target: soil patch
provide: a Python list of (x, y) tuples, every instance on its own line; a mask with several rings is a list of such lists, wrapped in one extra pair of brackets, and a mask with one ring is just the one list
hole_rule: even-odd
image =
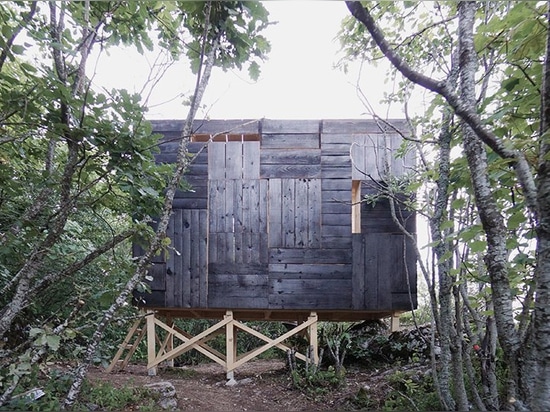
[(174, 368), (159, 368), (157, 376), (148, 376), (145, 365), (130, 365), (123, 371), (106, 374), (102, 368), (91, 368), (87, 376), (91, 382), (106, 381), (117, 387), (135, 387), (157, 382), (170, 381), (176, 389), (178, 409), (183, 410), (218, 411), (298, 411), (355, 409), (350, 401), (362, 388), (372, 393), (377, 383), (382, 384), (376, 371), (366, 371), (358, 368), (348, 369), (346, 375), (346, 383), (342, 387), (308, 394), (295, 388), (285, 362), (281, 360), (256, 360), (245, 364), (235, 371), (236, 386), (227, 386), (226, 375), (222, 367), (214, 363)]

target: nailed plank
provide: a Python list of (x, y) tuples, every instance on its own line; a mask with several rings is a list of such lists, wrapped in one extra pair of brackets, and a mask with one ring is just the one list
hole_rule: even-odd
[(353, 262), (352, 265), (352, 305), (353, 309), (360, 310), (365, 309), (365, 279), (366, 275), (365, 260), (365, 237), (360, 234), (353, 234), (352, 239)]
[(270, 247), (283, 247), (283, 235), (282, 224), (283, 220), (282, 195), (282, 179), (270, 179), (268, 188), (269, 206), (268, 214), (269, 216), (269, 238), (268, 243)]
[(295, 264), (283, 263), (276, 263), (274, 264), (269, 264), (269, 275), (270, 279), (281, 279), (285, 280), (292, 279), (322, 279), (326, 280), (335, 279), (352, 279), (352, 269), (351, 264), (322, 264), (318, 263), (308, 264), (299, 263)]
[(322, 226), (351, 226), (351, 216), (345, 212), (345, 214), (339, 213), (338, 214), (334, 213), (323, 213), (322, 216)]
[(310, 217), (308, 211), (308, 195), (309, 189), (308, 184), (309, 182), (305, 179), (298, 180), (295, 180), (295, 186), (294, 201), (295, 205), (294, 214), (295, 231), (294, 244), (295, 247), (306, 247), (309, 245), (308, 238), (308, 226)]
[(352, 172), (351, 167), (347, 168), (348, 167), (344, 168), (336, 166), (322, 166), (321, 171), (320, 177), (324, 179), (351, 179)]
[(321, 163), (323, 168), (328, 167), (336, 167), (347, 168), (351, 167), (351, 160), (349, 154), (345, 154), (341, 155), (321, 155)]
[(288, 134), (284, 133), (282, 134), (263, 134), (261, 144), (262, 151), (265, 149), (319, 149), (319, 133), (303, 134)]
[(347, 179), (322, 179), (321, 183), (321, 187), (323, 191), (327, 190), (340, 191), (346, 191), (351, 193), (352, 187), (352, 181)]
[(285, 120), (263, 119), (262, 122), (262, 133), (266, 134), (287, 133), (319, 133), (320, 124), (320, 120)]
[(329, 249), (349, 249), (352, 247), (351, 234), (351, 229), (348, 235), (344, 237), (334, 236), (322, 236), (322, 247)]
[(321, 175), (321, 164), (309, 165), (292, 165), (260, 164), (260, 177), (263, 178), (319, 178)]
[(291, 247), (295, 247), (295, 179), (283, 179), (282, 184), (282, 246)]
[[(243, 175), (243, 144), (240, 142), (220, 142), (212, 144), (212, 146), (221, 145), (225, 145), (225, 179), (242, 179)], [(215, 164), (210, 167), (209, 171), (217, 167), (221, 166)]]
[(312, 179), (307, 182), (308, 184), (308, 212), (307, 220), (309, 225), (308, 230), (307, 247), (312, 248), (321, 248), (321, 214), (322, 210), (321, 191), (321, 179)]
[(242, 165), (242, 175), (243, 179), (259, 179), (260, 173), (260, 141), (252, 141), (248, 142), (242, 142), (242, 152), (243, 156)]
[(394, 128), (405, 132), (408, 126), (405, 120), (399, 119), (390, 119), (383, 122), (367, 119), (338, 119), (336, 120), (328, 119), (322, 121), (322, 134), (330, 134), (334, 133), (338, 134), (349, 133), (371, 133), (394, 132)]
[[(246, 264), (238, 263), (229, 263), (224, 262), (220, 263), (208, 263), (209, 284), (220, 283), (227, 281), (227, 279), (236, 279), (240, 276), (254, 276), (258, 277), (263, 276), (267, 276), (268, 270), (267, 265), (256, 262), (247, 262)], [(249, 277), (243, 277), (242, 284)]]
[(357, 235), (362, 237), (364, 261), (365, 288), (364, 295), (365, 309), (374, 310), (379, 307), (378, 301), (379, 263), (378, 264), (379, 253), (378, 244), (376, 236), (372, 236), (367, 234), (363, 234)]
[(226, 155), (226, 147), (225, 143), (215, 143), (210, 146), (208, 152), (208, 179), (213, 180), (225, 179)]
[(192, 198), (178, 198), (174, 199), (173, 204), (173, 209), (207, 209), (207, 198), (196, 198), (190, 197)]
[(316, 149), (288, 149), (284, 150), (278, 149), (273, 150), (267, 149), (262, 149), (260, 157), (261, 164), (275, 164), (280, 165), (284, 164), (303, 165), (311, 165), (320, 164), (321, 160), (320, 150)]
[(269, 251), (269, 262), (272, 264), (311, 264), (315, 263), (324, 264), (346, 264), (351, 262), (351, 250), (341, 249), (318, 249), (278, 248), (271, 248)]
[(207, 251), (208, 243), (207, 236), (208, 216), (206, 210), (198, 210), (199, 218), (199, 258), (198, 262), (199, 268), (199, 288), (198, 292), (200, 296), (199, 299), (199, 307), (207, 307), (207, 290), (208, 282), (207, 259)]

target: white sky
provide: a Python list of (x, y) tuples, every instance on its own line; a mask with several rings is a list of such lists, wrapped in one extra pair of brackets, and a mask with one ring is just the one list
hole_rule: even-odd
[[(207, 114), (212, 119), (250, 118), (303, 119), (352, 118), (371, 118), (357, 96), (355, 86), (358, 80), (359, 64), (354, 65), (347, 75), (332, 66), (338, 61), (339, 42), (335, 38), (340, 28), (341, 20), (350, 13), (341, 1), (270, 1), (263, 3), (270, 13), (270, 20), (279, 22), (269, 27), (264, 33), (273, 46), (267, 61), (262, 64), (260, 78), (256, 83), (250, 80), (246, 72), (231, 71), (227, 73), (215, 68), (202, 103), (207, 110)], [(190, 72), (186, 61), (182, 60), (173, 65), (156, 87), (149, 100), (150, 110), (147, 117), (153, 119), (184, 118), (188, 112), (182, 104), (182, 94), (189, 94), (193, 90), (195, 79)], [(131, 91), (140, 91), (148, 76), (151, 57), (147, 58), (129, 50), (118, 50), (102, 57), (94, 82), (108, 87), (125, 88)], [(360, 84), (370, 103), (381, 116), (394, 118), (403, 117), (400, 107), (389, 107), (378, 104), (385, 91), (390, 91), (393, 85), (384, 83), (385, 70), (365, 64), (361, 72)], [(198, 116), (204, 117), (206, 112), (202, 111)]]

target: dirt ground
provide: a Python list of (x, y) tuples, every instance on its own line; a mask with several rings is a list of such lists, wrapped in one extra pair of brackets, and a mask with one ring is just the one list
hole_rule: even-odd
[(183, 410), (216, 411), (312, 411), (354, 409), (349, 400), (355, 396), (361, 388), (370, 392), (377, 383), (382, 384), (376, 371), (363, 371), (359, 369), (348, 369), (346, 376), (346, 384), (340, 388), (322, 393), (305, 394), (294, 387), (284, 361), (280, 360), (256, 360), (248, 363), (237, 369), (234, 376), (238, 383), (234, 386), (226, 386), (226, 376), (222, 367), (214, 363), (180, 368), (159, 369), (157, 376), (148, 376), (144, 365), (129, 365), (124, 371), (107, 374), (100, 368), (94, 368), (89, 371), (88, 378), (92, 381), (108, 381), (117, 386), (135, 386), (156, 382), (169, 381), (174, 385), (177, 395), (178, 409)]

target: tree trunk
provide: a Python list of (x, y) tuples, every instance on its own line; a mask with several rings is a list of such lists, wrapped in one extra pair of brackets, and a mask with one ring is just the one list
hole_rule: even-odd
[[(219, 43), (215, 41), (206, 59), (203, 72), (198, 74), (198, 80), (186, 121), (182, 133), (182, 139), (179, 146), (177, 162), (172, 178), (166, 191), (164, 207), (155, 236), (144, 255), (140, 259), (134, 275), (126, 284), (112, 305), (104, 312), (103, 317), (98, 325), (86, 350), (84, 359), (73, 373), (74, 379), (63, 404), (63, 408), (70, 408), (76, 400), (79, 394), (90, 364), (92, 363), (98, 346), (103, 336), (104, 331), (116, 313), (126, 302), (131, 293), (144, 278), (151, 261), (156, 252), (160, 249), (162, 240), (166, 237), (166, 232), (172, 212), (172, 204), (178, 186), (189, 163), (187, 147), (192, 130), (192, 124), (210, 77)], [(204, 25), (208, 27), (208, 21)]]
[[(544, 65), (541, 115), (541, 152), (539, 156), (540, 161), (538, 169), (537, 180), (539, 216), (539, 223), (537, 229), (537, 236), (538, 240), (537, 249), (536, 292), (535, 315), (535, 341), (538, 370), (535, 389), (533, 393), (533, 410), (550, 410), (550, 29), (547, 28), (547, 36), (546, 53)], [(547, 17), (547, 23), (550, 22), (550, 2), (548, 2)]]

